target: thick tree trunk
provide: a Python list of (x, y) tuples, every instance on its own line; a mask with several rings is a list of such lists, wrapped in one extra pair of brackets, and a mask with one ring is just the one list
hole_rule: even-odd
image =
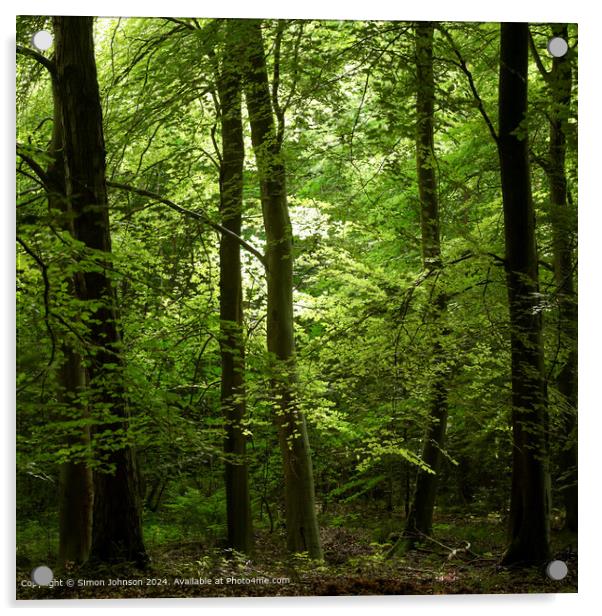
[[(432, 23), (420, 22), (416, 27), (416, 64), (417, 68), (416, 125), (416, 151), (418, 184), (420, 198), (423, 266), (433, 273), (441, 267), (440, 228), (435, 155), (434, 150), (434, 114), (435, 88), (433, 70), (433, 43), (434, 27)], [(430, 398), (429, 421), (425, 436), (422, 459), (433, 472), (420, 469), (417, 475), (414, 498), (406, 524), (405, 535), (411, 541), (432, 533), (432, 522), (438, 476), (441, 460), (441, 451), (444, 445), (448, 412), (445, 355), (441, 340), (443, 319), (445, 315), (447, 301), (443, 289), (434, 289), (429, 318), (434, 331), (433, 357), (434, 377)], [(437, 286), (438, 280), (435, 274), (433, 284)]]
[(251, 128), (251, 135), (261, 183), (261, 197), (266, 238), (267, 284), (268, 288), (267, 309), (267, 344), (271, 362), (274, 411), (284, 465), (285, 501), (288, 549), (292, 552), (308, 552), (313, 559), (322, 557), (315, 505), (313, 473), (306, 422), (298, 404), (296, 359), (293, 323), (292, 280), (293, 263), (292, 248), (292, 232), (286, 195), (285, 168), (277, 137), (272, 108), (260, 22), (256, 20), (240, 21), (240, 35), (246, 43), (245, 65), (246, 69), (245, 93)]
[[(221, 379), (221, 401), (226, 433), (224, 448), (226, 456), (225, 477), (228, 536), (228, 546), (245, 553), (253, 551), (253, 534), (246, 453), (247, 438), (244, 431), (244, 422), (246, 414), (245, 393), (242, 288), (240, 245), (235, 239), (226, 234), (222, 234), (220, 244), (220, 269)], [(226, 43), (218, 85), (221, 110), (222, 156), (220, 174), (220, 204), (221, 224), (240, 237), (243, 201), (243, 176), (244, 146), (241, 110), (242, 86), (236, 35), (230, 20), (227, 24)]]
[[(557, 377), (557, 385), (566, 405), (562, 414), (563, 446), (559, 462), (560, 470), (563, 477), (563, 497), (566, 516), (565, 524), (572, 532), (577, 530), (578, 505), (577, 490), (577, 365), (578, 361), (577, 346), (577, 304), (573, 278), (573, 244), (574, 234), (571, 222), (571, 214), (567, 197), (567, 181), (565, 169), (566, 147), (566, 127), (570, 109), (572, 79), (570, 52), (562, 57), (554, 57), (548, 79), (551, 95), (549, 147), (547, 173), (550, 190), (550, 199), (554, 260), (554, 274), (556, 283), (558, 302), (559, 333), (563, 347), (567, 353)], [(553, 34), (568, 40), (568, 26), (558, 24), (553, 27)]]
[(538, 304), (538, 265), (535, 238), (535, 216), (531, 192), (526, 119), (528, 103), (528, 25), (524, 23), (502, 23), (501, 28), (500, 81), (499, 86), (499, 134), (498, 139), (505, 226), (506, 270), (511, 332), (513, 464), (510, 519), (510, 544), (503, 558), (503, 564), (536, 563), (545, 561), (549, 556), (549, 510), (547, 473), (546, 420), (546, 404), (541, 313)]
[[(79, 564), (87, 561), (91, 542), (93, 495), (93, 478), (91, 468), (84, 462), (65, 462), (59, 468), (59, 562), (63, 565), (69, 562)], [(61, 116), (58, 101), (57, 85), (54, 77), (52, 86), (54, 110), (52, 139), (49, 151), (52, 160), (46, 172), (49, 210), (59, 219), (62, 228), (73, 234), (73, 224), (68, 215), (65, 191), (65, 170), (63, 156), (63, 140)], [(67, 343), (61, 345), (63, 361), (59, 371), (60, 391), (59, 395), (61, 403), (74, 409), (75, 413), (68, 413), (61, 419), (83, 418), (86, 414), (86, 409), (82, 405), (79, 396), (86, 387), (86, 375), (80, 354)], [(90, 441), (89, 427), (85, 427), (70, 436), (65, 445), (88, 445)], [(75, 296), (75, 280), (71, 277), (66, 281), (71, 294)]]
[[(87, 560), (91, 543), (93, 500), (93, 477), (91, 469), (85, 462), (67, 462), (62, 464), (59, 470), (59, 562), (63, 565), (70, 563), (81, 564)], [(85, 371), (79, 354), (65, 345), (63, 349), (64, 358), (60, 373), (62, 390), (61, 402), (81, 408), (81, 402), (76, 398), (86, 387)], [(68, 439), (67, 446), (77, 444), (77, 445), (89, 443), (89, 429), (85, 428)], [(85, 414), (82, 408), (81, 415)]]
[[(55, 17), (54, 22), (57, 92), (62, 123), (67, 203), (72, 217), (75, 238), (81, 242), (108, 266), (111, 248), (105, 172), (105, 152), (101, 111), (93, 44), (93, 20), (88, 17)], [(129, 446), (120, 444), (106, 452), (110, 472), (95, 473), (92, 543), (89, 558), (102, 561), (127, 560), (143, 565), (147, 560), (143, 543), (139, 499), (133, 452)], [(128, 429), (128, 414), (125, 398), (120, 342), (117, 324), (115, 294), (105, 268), (85, 272), (76, 279), (76, 291), (79, 299), (94, 302), (95, 308), (88, 335), (90, 348), (88, 371), (92, 396), (91, 408), (110, 409), (112, 419), (101, 427), (103, 431), (115, 430), (115, 441)]]

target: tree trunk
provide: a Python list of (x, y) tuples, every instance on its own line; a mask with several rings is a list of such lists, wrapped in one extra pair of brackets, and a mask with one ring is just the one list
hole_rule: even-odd
[[(421, 209), (422, 252), (424, 268), (433, 273), (434, 285), (438, 284), (437, 272), (441, 267), (440, 228), (436, 163), (434, 149), (434, 116), (435, 88), (433, 70), (433, 43), (434, 25), (428, 22), (420, 22), (416, 27), (416, 65), (417, 69), (416, 124), (416, 146), (417, 172)], [(420, 469), (417, 475), (413, 502), (406, 524), (405, 535), (411, 541), (432, 533), (432, 521), (442, 449), (444, 445), (448, 411), (447, 400), (447, 373), (445, 367), (445, 354), (440, 337), (446, 334), (441, 329), (447, 303), (445, 292), (440, 287), (433, 290), (433, 304), (430, 308), (430, 321), (434, 332), (433, 357), (434, 377), (430, 398), (429, 421), (424, 440), (422, 459), (433, 472)]]
[(293, 319), (292, 284), (293, 261), (292, 250), (292, 232), (286, 195), (285, 168), (274, 120), (260, 22), (256, 20), (240, 21), (240, 34), (246, 43), (245, 72), (245, 94), (251, 129), (252, 144), (256, 157), (261, 187), (261, 197), (266, 239), (267, 283), (267, 345), (271, 363), (272, 393), (275, 417), (283, 457), (287, 538), (288, 549), (292, 552), (308, 552), (310, 557), (320, 559), (322, 555), (315, 505), (314, 484), (310, 449), (305, 418), (298, 406), (297, 375)]
[[(220, 244), (220, 291), (221, 401), (226, 433), (224, 449), (226, 455), (225, 476), (228, 534), (228, 545), (234, 549), (249, 554), (253, 549), (253, 536), (246, 451), (247, 438), (244, 431), (244, 422), (246, 414), (245, 391), (241, 260), (239, 243), (227, 234), (222, 234)], [(243, 201), (243, 177), (244, 145), (241, 112), (241, 101), (242, 87), (236, 36), (232, 22), (227, 21), (226, 45), (222, 61), (222, 68), (217, 80), (221, 111), (222, 153), (220, 173), (220, 204), (221, 224), (240, 237)]]
[(158, 512), (162, 497), (169, 482), (169, 479), (165, 477), (161, 477), (154, 480), (149, 494), (146, 497), (144, 506), (154, 513)]
[[(59, 562), (63, 565), (70, 563), (81, 564), (87, 560), (91, 543), (93, 500), (93, 475), (89, 466), (84, 462), (69, 462), (61, 464), (59, 471)], [(64, 360), (60, 372), (62, 391), (61, 402), (81, 408), (81, 402), (76, 398), (86, 386), (85, 372), (80, 355), (66, 345), (63, 345)], [(90, 438), (89, 430), (86, 426), (68, 439), (66, 445), (87, 444)], [(81, 409), (82, 417), (85, 411)]]
[[(91, 271), (84, 269), (82, 277), (76, 278), (76, 293), (80, 299), (95, 303), (88, 335), (90, 353), (88, 370), (91, 394), (91, 408), (104, 415), (109, 408), (112, 416), (101, 426), (102, 432), (113, 431), (112, 441), (118, 441), (127, 430), (129, 417), (125, 397), (120, 339), (117, 327), (116, 300), (107, 269), (110, 263), (111, 246), (105, 172), (105, 151), (102, 124), (102, 116), (93, 46), (93, 19), (88, 17), (54, 17), (54, 27), (58, 99), (62, 122), (67, 204), (73, 221), (74, 235), (98, 261), (104, 267)], [(110, 471), (95, 472), (93, 524), (90, 559), (103, 561), (126, 560), (142, 565), (147, 562), (142, 536), (139, 496), (133, 451), (125, 442), (121, 443), (110, 442), (109, 451), (103, 451)]]
[(503, 558), (503, 564), (528, 564), (544, 562), (549, 556), (549, 514), (547, 489), (546, 404), (541, 312), (538, 303), (538, 264), (535, 237), (535, 216), (531, 192), (526, 119), (528, 103), (528, 25), (524, 23), (502, 23), (501, 28), (500, 81), (499, 86), (499, 131), (498, 142), (503, 200), (506, 255), (506, 270), (511, 336), (512, 421), (513, 435), (513, 463), (510, 520), (510, 544)]
[[(69, 562), (79, 564), (87, 561), (91, 542), (93, 497), (93, 480), (92, 471), (86, 463), (69, 461), (61, 464), (59, 471), (59, 561), (62, 566)], [(73, 227), (67, 211), (65, 191), (65, 172), (62, 143), (63, 139), (61, 118), (59, 106), (56, 80), (53, 78), (52, 88), (53, 96), (53, 132), (49, 153), (52, 159), (46, 171), (49, 211), (59, 218), (61, 227), (73, 235)], [(63, 361), (59, 371), (60, 390), (59, 397), (61, 403), (76, 410), (75, 414), (68, 414), (61, 418), (65, 420), (82, 418), (87, 414), (78, 398), (86, 386), (86, 376), (81, 356), (71, 345), (63, 342), (61, 346)], [(65, 445), (89, 445), (91, 439), (88, 426), (69, 436)], [(71, 295), (75, 295), (75, 281), (73, 277), (66, 280)]]
[[(573, 278), (573, 245), (574, 235), (567, 196), (567, 181), (565, 169), (566, 147), (566, 127), (570, 109), (572, 81), (571, 56), (570, 50), (564, 57), (553, 57), (552, 69), (548, 77), (551, 96), (549, 147), (547, 173), (550, 190), (551, 219), (553, 239), (554, 269), (558, 300), (559, 336), (567, 353), (557, 378), (557, 385), (567, 409), (562, 411), (562, 435), (563, 444), (559, 464), (563, 480), (563, 497), (566, 516), (565, 521), (566, 527), (577, 532), (578, 503), (577, 494), (577, 361), (577, 304)], [(568, 40), (568, 27), (558, 24), (553, 27), (553, 34)]]

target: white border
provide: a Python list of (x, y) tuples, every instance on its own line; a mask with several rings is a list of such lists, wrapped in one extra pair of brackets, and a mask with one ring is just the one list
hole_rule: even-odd
[[(0, 136), (2, 203), (0, 287), (2, 291), (2, 389), (5, 395), (2, 458), (5, 474), (2, 486), (3, 504), (0, 510), (2, 527), (0, 583), (4, 605), (19, 609), (60, 608), (128, 610), (190, 608), (203, 611), (242, 610), (247, 615), (269, 612), (343, 611), (361, 615), (370, 609), (389, 614), (408, 610), (444, 613), (448, 616), (471, 613), (504, 614), (513, 611), (566, 615), (572, 608), (601, 604), (597, 591), (601, 568), (600, 537), (600, 445), (602, 404), (598, 391), (601, 346), (598, 305), (601, 260), (598, 249), (602, 234), (599, 148), (602, 144), (600, 125), (601, 92), (599, 82), (602, 39), (602, 21), (595, 1), (501, 0), (497, 3), (469, 0), (417, 2), (375, 0), (365, 3), (341, 0), (305, 0), (299, 3), (253, 0), (247, 2), (223, 0), (217, 3), (169, 0), (165, 4), (122, 0), (105, 0), (101, 2), (23, 0), (17, 4), (1, 6), (2, 53), (0, 90), (1, 120)], [(279, 599), (126, 600), (14, 603), (14, 207), (14, 50), (15, 14), (47, 14), (139, 15), (150, 16), (259, 17), (346, 19), (369, 19), (491, 21), (579, 22), (579, 40), (580, 211), (579, 219), (580, 341), (580, 463), (579, 468), (581, 544), (580, 548), (579, 595), (544, 595), (321, 598)]]
[[(158, 2), (153, 3), (129, 0), (105, 0), (101, 2), (89, 2), (84, 4), (76, 0), (51, 0), (44, 2), (33, 0), (22, 0), (14, 8), (20, 14), (62, 14), (108, 16), (171, 16), (296, 18), (409, 20), (422, 19), (444, 20), (505, 21), (519, 20), (528, 21), (579, 21), (581, 17), (591, 16), (594, 10), (584, 2), (574, 1), (570, 3), (556, 0), (505, 0), (498, 3), (464, 0), (449, 2), (442, 0), (432, 0), (428, 3), (409, 2), (403, 3), (384, 0), (372, 0), (366, 3), (355, 0), (304, 0), (298, 3), (287, 3), (274, 0), (256, 0), (252, 2), (237, 0), (224, 0), (218, 3), (206, 3), (190, 0), (171, 0), (164, 5)], [(49, 7), (58, 7), (51, 12)]]

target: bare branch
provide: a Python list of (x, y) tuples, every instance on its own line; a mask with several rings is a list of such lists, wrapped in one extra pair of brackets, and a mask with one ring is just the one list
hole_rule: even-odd
[(218, 232), (229, 236), (236, 240), (241, 246), (256, 257), (264, 266), (267, 270), (267, 262), (264, 255), (238, 235), (225, 227), (211, 220), (207, 214), (203, 212), (198, 212), (187, 209), (157, 194), (150, 191), (111, 181), (107, 181), (107, 186), (131, 192), (152, 199), (157, 202), (166, 205), (175, 211), (186, 216), (199, 220), (207, 224)]
[(169, 17), (165, 17), (164, 19), (171, 22), (178, 24), (190, 30), (195, 31), (199, 28), (190, 23), (185, 21), (185, 20)]
[(464, 72), (468, 80), (470, 88), (477, 105), (477, 107), (485, 122), (494, 141), (498, 144), (498, 136), (491, 120), (485, 109), (483, 102), (476, 87), (473, 76), (464, 59), (457, 47), (453, 39), (447, 30), (440, 24), (439, 24), (438, 28), (447, 40), (458, 60), (460, 69)]
[(550, 73), (545, 68), (542, 61), (536, 46), (530, 28), (529, 30), (529, 46), (537, 67), (540, 73), (546, 82), (548, 82), (550, 78)]

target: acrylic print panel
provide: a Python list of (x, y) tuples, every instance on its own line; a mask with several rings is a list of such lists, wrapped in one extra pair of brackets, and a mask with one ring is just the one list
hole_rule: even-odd
[(17, 529), (16, 592), (19, 599), (516, 593), (577, 592), (577, 28), (576, 24), (20, 16), (17, 20)]

